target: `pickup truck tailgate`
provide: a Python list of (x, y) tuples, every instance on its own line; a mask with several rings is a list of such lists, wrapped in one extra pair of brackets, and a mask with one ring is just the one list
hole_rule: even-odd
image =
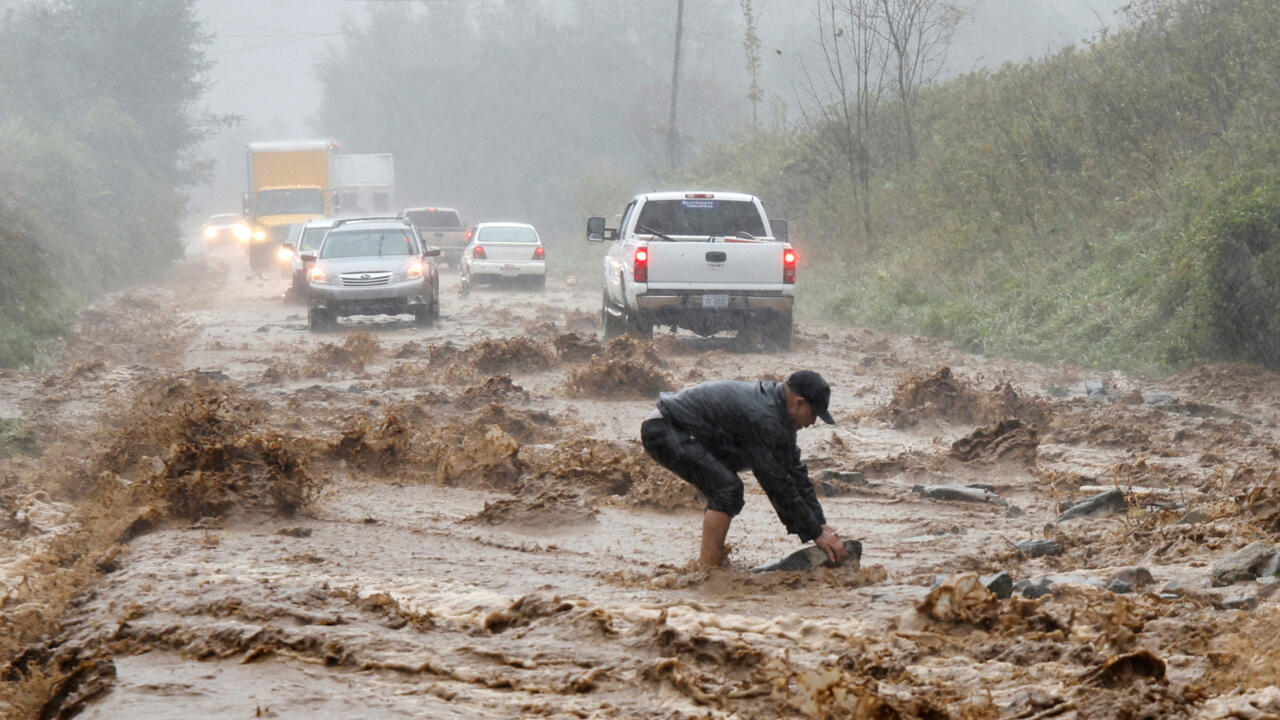
[(650, 289), (660, 289), (663, 284), (670, 284), (673, 288), (689, 283), (710, 285), (731, 284), (735, 286), (772, 285), (782, 284), (784, 243), (772, 241), (751, 242), (663, 241), (648, 242), (648, 281)]

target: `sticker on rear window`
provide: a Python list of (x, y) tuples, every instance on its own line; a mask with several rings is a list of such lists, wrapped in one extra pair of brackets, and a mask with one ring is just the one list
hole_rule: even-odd
[(719, 205), (719, 201), (712, 199), (686, 199), (682, 201), (682, 208), (687, 209), (695, 210), (716, 209)]

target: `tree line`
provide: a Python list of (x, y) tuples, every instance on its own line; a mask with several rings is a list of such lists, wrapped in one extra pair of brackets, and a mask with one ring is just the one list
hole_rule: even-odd
[(0, 174), (0, 266), (7, 270), (0, 274), (0, 366), (30, 362), (41, 343), (67, 330), (78, 307), (105, 291), (153, 276), (183, 252), (179, 226), (186, 204), (184, 189), (201, 180), (205, 167), (194, 153), (198, 143), (220, 121), (197, 110), (209, 65), (203, 50), (208, 41), (197, 19), (194, 0), (61, 0), (11, 6), (0, 21)]

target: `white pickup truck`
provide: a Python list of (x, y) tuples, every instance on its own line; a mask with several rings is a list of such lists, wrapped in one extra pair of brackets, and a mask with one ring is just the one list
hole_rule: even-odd
[(614, 241), (604, 260), (604, 287), (601, 311), (605, 335), (611, 337), (627, 332), (643, 337), (650, 336), (654, 326), (668, 325), (707, 337), (723, 330), (758, 331), (767, 348), (790, 349), (797, 254), (786, 240), (785, 221), (779, 221), (776, 235), (759, 199), (748, 194), (719, 192), (657, 192), (638, 195), (624, 209), (618, 228), (607, 228), (603, 216), (588, 219), (587, 238), (594, 242)]

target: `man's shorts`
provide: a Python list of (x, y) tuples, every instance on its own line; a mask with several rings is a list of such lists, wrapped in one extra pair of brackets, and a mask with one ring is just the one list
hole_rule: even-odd
[(738, 475), (713, 455), (691, 435), (673, 428), (664, 417), (646, 419), (641, 425), (641, 439), (646, 452), (658, 463), (697, 488), (707, 499), (707, 509), (721, 511), (733, 517), (740, 513), (744, 504), (744, 486)]

